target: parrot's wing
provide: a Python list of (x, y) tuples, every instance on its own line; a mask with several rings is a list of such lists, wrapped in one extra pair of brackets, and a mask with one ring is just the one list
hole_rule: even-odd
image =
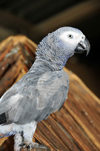
[(31, 84), (33, 89), (33, 85), (35, 87), (37, 80), (39, 75), (37, 75), (35, 76), (36, 73), (34, 72), (29, 72), (24, 75), (26, 76), (24, 76), (15, 84), (7, 91), (6, 91), (2, 97), (0, 99), (0, 114), (1, 114), (9, 110), (14, 106), (16, 106), (18, 102), (21, 102), (21, 97), (23, 100), (24, 96), (29, 95), (30, 95), (31, 91), (28, 89), (26, 88), (30, 87), (31, 89)]
[(18, 95), (18, 90), (16, 88), (12, 87), (5, 93), (4, 94), (1, 98), (0, 101), (0, 114), (1, 114), (5, 112), (10, 109), (13, 105), (15, 105), (17, 100), (21, 97), (22, 97), (19, 93)]
[[(64, 71), (62, 73), (57, 71), (54, 72), (47, 72), (45, 73), (41, 76), (40, 77), (37, 82), (36, 85), (32, 85), (32, 82), (30, 76), (26, 81), (24, 87), (21, 87), (18, 92), (18, 88), (17, 85), (13, 87), (9, 90), (7, 92), (4, 96), (4, 100), (6, 99), (8, 101), (1, 101), (3, 102), (0, 105), (0, 115), (2, 109), (2, 113), (6, 112), (7, 121), (10, 122), (14, 122), (18, 124), (24, 124), (30, 122), (34, 120), (36, 121), (40, 121), (47, 118), (52, 112), (57, 110), (58, 109), (62, 106), (64, 102), (67, 97), (68, 89), (69, 86), (68, 77)], [(18, 87), (20, 85), (20, 88), (23, 84), (23, 82), (21, 80), (22, 84), (18, 83)], [(3, 106), (6, 105), (4, 102), (7, 102), (7, 107)], [(17, 86), (17, 89), (14, 88), (16, 88)]]
[(36, 91), (37, 89), (38, 95), (36, 97), (36, 108), (37, 109), (33, 110), (37, 112), (37, 116), (33, 120), (40, 121), (47, 118), (52, 112), (57, 110), (61, 108), (67, 97), (67, 95), (69, 88), (69, 79), (67, 74), (63, 71), (56, 71), (54, 72), (47, 72), (42, 75), (39, 79), (36, 86)]
[[(48, 102), (50, 102), (49, 106), (51, 106), (53, 108), (57, 108), (61, 102), (63, 100), (60, 98), (64, 97), (62, 96), (63, 93), (63, 95), (65, 94), (67, 95), (69, 87), (69, 79), (67, 75), (64, 71), (60, 72), (58, 71), (56, 71), (52, 73), (51, 72), (47, 72), (40, 77), (37, 83), (36, 88), (38, 91), (40, 95), (41, 99), (38, 98), (37, 103), (37, 108), (38, 110), (41, 109), (45, 108), (47, 106)], [(56, 99), (58, 96), (59, 100), (59, 101)], [(52, 97), (56, 97), (55, 99)], [(59, 97), (61, 96), (63, 97)]]

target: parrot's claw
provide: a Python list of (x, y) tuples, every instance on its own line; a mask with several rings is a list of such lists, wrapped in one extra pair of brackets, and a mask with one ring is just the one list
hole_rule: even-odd
[(33, 143), (29, 144), (29, 146), (32, 150), (32, 148), (36, 148), (47, 149), (47, 147), (43, 145), (39, 144), (35, 142), (31, 142)]
[(25, 143), (21, 143), (19, 146), (23, 148), (27, 148), (27, 145)]
[(41, 145), (35, 142), (33, 142), (29, 144), (25, 143), (20, 144), (20, 145), (22, 148), (26, 148), (30, 150), (34, 148), (36, 148), (47, 149), (47, 147), (43, 145)]

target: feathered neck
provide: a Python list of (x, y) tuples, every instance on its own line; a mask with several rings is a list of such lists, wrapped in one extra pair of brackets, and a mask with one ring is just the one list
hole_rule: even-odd
[(44, 38), (40, 43), (37, 48), (36, 57), (36, 61), (35, 61), (33, 66), (35, 67), (40, 66), (40, 64), (44, 66), (49, 68), (49, 69), (54, 71), (55, 70), (62, 70), (66, 63), (69, 57), (72, 56), (71, 54), (70, 56), (67, 54), (66, 56), (66, 47), (65, 49), (62, 43), (61, 45), (61, 41), (57, 41), (57, 40), (52, 33), (52, 37), (51, 34), (50, 34)]

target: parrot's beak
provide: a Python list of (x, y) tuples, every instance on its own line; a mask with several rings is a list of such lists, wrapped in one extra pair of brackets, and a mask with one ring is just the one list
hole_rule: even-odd
[(87, 39), (86, 37), (84, 41), (80, 41), (77, 46), (75, 50), (76, 53), (81, 53), (86, 52), (86, 57), (89, 53), (90, 49), (90, 44), (88, 40)]

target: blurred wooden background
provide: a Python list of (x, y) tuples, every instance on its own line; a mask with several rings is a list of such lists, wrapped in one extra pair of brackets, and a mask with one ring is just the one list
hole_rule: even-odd
[[(86, 85), (82, 82), (82, 80), (78, 77), (71, 71), (65, 68), (63, 69), (68, 73), (70, 80), (70, 87), (69, 91), (68, 98), (64, 104), (64, 105), (60, 112), (52, 113), (54, 114), (50, 115), (48, 119), (38, 123), (38, 124), (33, 140), (45, 145), (46, 146), (51, 150), (58, 151), (56, 150), (63, 151), (99, 151), (100, 149), (100, 101), (92, 91), (88, 89)], [(11, 36), (4, 40), (0, 45), (0, 96), (16, 82), (27, 72), (33, 63), (35, 59), (36, 44), (26, 37), (24, 36), (18, 35), (20, 36)], [(0, 142), (1, 146), (0, 151), (13, 151), (13, 137), (9, 137), (11, 138), (6, 138), (0, 139)], [(4, 144), (2, 143), (5, 142)]]

